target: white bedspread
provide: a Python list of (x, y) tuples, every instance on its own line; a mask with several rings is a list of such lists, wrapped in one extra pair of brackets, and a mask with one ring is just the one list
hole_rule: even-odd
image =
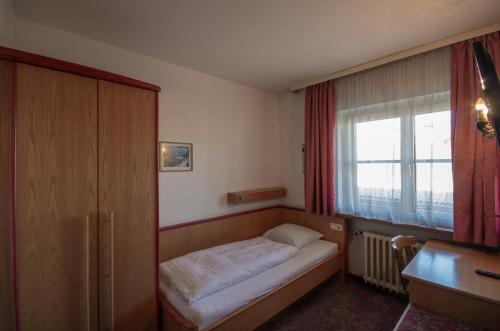
[(296, 255), (298, 251), (296, 247), (272, 241), (263, 237), (258, 237), (252, 239), (226, 244), (195, 252), (170, 260), (160, 264), (160, 273), (163, 281), (176, 290), (190, 303), (194, 303), (200, 299), (250, 278), (288, 260)]
[(188, 304), (182, 295), (177, 291), (168, 287), (166, 283), (162, 280), (160, 282), (160, 288), (163, 296), (175, 307), (177, 311), (187, 319), (197, 324), (199, 330), (203, 330), (212, 325), (217, 321), (272, 290), (286, 283), (295, 277), (328, 258), (334, 256), (338, 253), (338, 244), (322, 240), (318, 240), (300, 249), (297, 255), (289, 260), (251, 278), (220, 291), (206, 297), (192, 304)]

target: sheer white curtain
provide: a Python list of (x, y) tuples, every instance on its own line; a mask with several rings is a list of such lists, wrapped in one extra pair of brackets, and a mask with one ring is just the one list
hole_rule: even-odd
[(396, 223), (404, 223), (436, 227), (451, 227), (453, 194), (451, 166), (450, 119), (450, 49), (446, 47), (335, 80), (335, 89), (337, 115), (336, 182), (336, 205), (339, 212), (368, 218), (389, 220)]

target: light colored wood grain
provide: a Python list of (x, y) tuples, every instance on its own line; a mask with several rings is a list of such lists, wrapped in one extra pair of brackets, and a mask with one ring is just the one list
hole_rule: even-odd
[(277, 199), (286, 196), (286, 188), (274, 187), (272, 188), (268, 188), (252, 190), (243, 191), (235, 192), (231, 192), (227, 194), (227, 199), (228, 203), (235, 204), (247, 203), (252, 202), (266, 200)]
[[(311, 228), (326, 235), (323, 239), (338, 243), (340, 251), (347, 250), (347, 222), (344, 218), (330, 217), (325, 217), (317, 215), (307, 215), (304, 211), (279, 207), (242, 214), (213, 221), (204, 222), (161, 231), (159, 235), (159, 253), (161, 262), (195, 251), (231, 242), (253, 238), (278, 225), (288, 222)], [(343, 231), (335, 231), (330, 229), (330, 222), (343, 225)]]
[[(97, 330), (97, 222), (97, 80), (22, 64), (17, 64), (16, 123), (17, 157), (16, 231), (19, 321), (21, 330)], [(86, 220), (89, 214), (89, 262), (87, 258)], [(91, 276), (87, 282), (87, 270)]]
[[(404, 269), (414, 257), (416, 254), (416, 247), (413, 246), (417, 244), (417, 240), (415, 236), (407, 236), (399, 235), (391, 238), (391, 247), (394, 257), (396, 261), (398, 272), (400, 277), (402, 277), (402, 272)], [(401, 278), (401, 282), (404, 289), (406, 291), (408, 280), (404, 278)]]
[[(333, 217), (329, 217), (313, 214), (308, 214), (304, 211), (286, 208), (281, 208), (281, 214), (280, 218), (283, 223), (292, 223), (313, 229), (324, 234), (324, 240), (335, 242), (339, 244), (339, 250), (344, 250), (345, 233), (347, 229), (347, 223), (344, 218)], [(330, 228), (330, 223), (334, 223), (342, 225), (344, 231), (335, 231)]]
[[(346, 219), (338, 217), (330, 217), (313, 214), (308, 214), (304, 211), (291, 208), (281, 208), (281, 216), (280, 216), (282, 223), (292, 223), (311, 228), (319, 232), (324, 234), (323, 240), (326, 240), (334, 242), (338, 244), (339, 251), (342, 252), (342, 278), (347, 282), (349, 269), (348, 262), (348, 248), (349, 240), (348, 236), (349, 232), (348, 223)], [(338, 224), (342, 226), (342, 231), (332, 230), (330, 226), (333, 223)]]
[[(266, 209), (213, 221), (184, 226), (159, 232), (159, 258), (161, 262), (198, 250), (235, 241), (249, 239), (261, 235), (266, 231), (276, 226), (287, 222), (311, 228), (324, 234), (324, 240), (335, 242), (339, 245), (339, 251), (343, 252), (343, 261), (342, 276), (346, 281), (348, 277), (348, 222), (342, 218), (308, 214), (301, 210), (283, 207), (278, 207), (271, 209)], [(331, 223), (341, 224), (344, 231), (335, 231), (330, 228)]]
[(410, 302), (421, 305), (429, 309), (443, 313), (470, 322), (474, 324), (496, 330), (500, 324), (500, 281), (492, 278), (479, 275), (475, 273), (476, 268), (500, 273), (500, 256), (498, 251), (488, 254), (477, 249), (435, 240), (429, 240), (403, 271), (403, 276), (409, 280), (409, 286)]
[(451, 291), (419, 281), (411, 280), (409, 286), (410, 302), (424, 307), (433, 311), (440, 312), (458, 319), (467, 321), (477, 326), (481, 326), (490, 330), (498, 330), (500, 323), (500, 305), (474, 297), (456, 292)]
[(479, 275), (475, 273), (475, 269), (482, 269), (497, 273), (500, 273), (500, 256), (498, 252), (491, 254), (487, 254), (477, 249), (469, 247), (456, 245), (441, 241), (433, 240), (429, 240), (405, 269), (403, 272), (403, 276), (411, 280), (415, 280), (428, 283), (434, 286), (441, 287), (448, 290), (461, 293), (494, 303), (500, 304), (500, 281), (492, 278)]
[(261, 235), (270, 228), (281, 224), (279, 207), (236, 216), (214, 221), (186, 226), (160, 232), (159, 252), (160, 258), (160, 262), (198, 250), (205, 249), (210, 247), (240, 240), (249, 239)]
[(410, 248), (417, 243), (416, 237), (412, 236), (407, 236), (399, 235), (397, 236), (392, 238), (391, 240), (391, 244), (394, 249), (401, 250)]
[(0, 60), (0, 179), (0, 267), (0, 307), (0, 331), (12, 330), (13, 324), (13, 317), (11, 276), (11, 239), (12, 187), (11, 183), (12, 177), (12, 153), (11, 124), (12, 122), (11, 105), (13, 70), (13, 63)]
[(178, 311), (168, 300), (162, 297), (161, 299), (162, 317), (163, 324), (161, 329), (170, 331), (175, 330), (197, 330), (198, 328), (195, 322), (185, 318)]
[[(99, 195), (100, 217), (100, 330), (157, 330), (156, 273), (157, 267), (156, 254), (156, 238), (157, 234), (156, 211), (156, 189), (155, 92), (104, 81), (99, 81)], [(109, 222), (111, 211), (114, 219), (113, 223)], [(114, 241), (110, 240), (113, 235)]]

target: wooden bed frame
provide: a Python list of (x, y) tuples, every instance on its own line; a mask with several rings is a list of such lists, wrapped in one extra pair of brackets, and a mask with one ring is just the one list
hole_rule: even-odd
[[(256, 299), (226, 316), (204, 329), (204, 331), (213, 330), (219, 331), (226, 330), (252, 330), (265, 322), (332, 276), (341, 270), (342, 279), (347, 280), (347, 253), (348, 235), (347, 221), (341, 218), (312, 215), (308, 215), (300, 209), (278, 206), (214, 219), (190, 223), (186, 225), (169, 227), (160, 232), (160, 261), (165, 261), (171, 258), (189, 253), (189, 252), (233, 241), (248, 239), (260, 235), (267, 230), (282, 223), (293, 223), (311, 228), (324, 234), (324, 240), (336, 242), (339, 247), (339, 253), (314, 266), (282, 285)], [(198, 330), (197, 324), (183, 317), (167, 299), (161, 296), (163, 331)], [(335, 223), (343, 225), (343, 231), (335, 231), (330, 229), (330, 223)]]

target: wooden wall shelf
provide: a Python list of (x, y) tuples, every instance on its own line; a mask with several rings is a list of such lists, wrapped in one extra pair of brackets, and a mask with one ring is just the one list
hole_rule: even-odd
[(252, 190), (233, 192), (228, 193), (227, 196), (228, 203), (234, 204), (238, 204), (251, 202), (265, 200), (275, 199), (280, 198), (286, 196), (286, 189), (279, 187), (275, 187), (271, 188), (268, 188)]

